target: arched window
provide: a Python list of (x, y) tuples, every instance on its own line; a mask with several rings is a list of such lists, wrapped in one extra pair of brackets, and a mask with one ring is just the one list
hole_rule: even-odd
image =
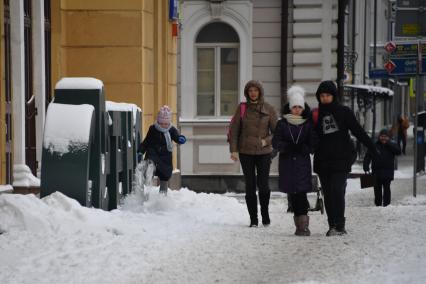
[(237, 33), (230, 25), (220, 22), (214, 22), (203, 27), (198, 34), (196, 39), (197, 65), (197, 116), (214, 116), (216, 117), (233, 115), (238, 103), (239, 67), (239, 38)]

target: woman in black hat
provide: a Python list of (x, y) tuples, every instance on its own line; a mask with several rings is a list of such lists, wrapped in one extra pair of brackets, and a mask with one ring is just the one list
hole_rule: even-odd
[(336, 84), (332, 81), (322, 81), (319, 86), (316, 95), (319, 104), (318, 113), (318, 119), (315, 128), (319, 137), (319, 144), (314, 156), (314, 170), (319, 176), (324, 195), (325, 206), (328, 218), (329, 229), (326, 235), (329, 236), (346, 234), (345, 225), (345, 201), (346, 181), (352, 165), (356, 159), (356, 152), (349, 134), (349, 131), (362, 143), (368, 148), (373, 157), (377, 156), (377, 152), (372, 141), (358, 122), (352, 110), (338, 102)]

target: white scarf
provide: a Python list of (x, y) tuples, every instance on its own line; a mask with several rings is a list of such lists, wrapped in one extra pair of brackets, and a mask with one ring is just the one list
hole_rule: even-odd
[(302, 124), (307, 120), (300, 116), (294, 115), (290, 113), (283, 116), (288, 122), (290, 124), (294, 125), (298, 125)]
[(167, 145), (167, 150), (170, 152), (172, 152), (173, 148), (173, 144), (171, 140), (170, 132), (169, 131), (172, 126), (172, 124), (170, 123), (168, 128), (163, 128), (157, 123), (159, 122), (155, 122), (154, 127), (155, 125), (156, 130), (157, 130), (163, 133), (165, 137)]

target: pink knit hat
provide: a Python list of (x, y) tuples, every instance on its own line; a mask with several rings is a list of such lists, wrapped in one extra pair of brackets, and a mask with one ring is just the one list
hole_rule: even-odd
[(172, 112), (169, 106), (165, 105), (161, 107), (157, 115), (157, 122), (160, 123), (171, 123), (172, 116)]

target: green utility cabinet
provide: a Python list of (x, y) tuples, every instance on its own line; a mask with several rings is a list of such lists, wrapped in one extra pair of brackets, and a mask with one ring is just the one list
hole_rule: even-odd
[(106, 186), (106, 177), (108, 169), (107, 143), (107, 123), (105, 107), (105, 101), (104, 90), (102, 81), (92, 78), (62, 78), (57, 84), (55, 88), (55, 96), (54, 103), (78, 105), (83, 104), (89, 104), (93, 106), (95, 110), (94, 115), (94, 139), (90, 153), (90, 163), (89, 178), (91, 182), (92, 194), (92, 204), (95, 208), (108, 209), (108, 194)]
[(110, 169), (107, 178), (107, 183), (109, 199), (109, 211), (117, 208), (119, 202), (123, 195), (122, 187), (121, 189), (120, 184), (120, 174), (122, 171), (123, 165), (122, 167), (123, 160), (121, 152), (122, 131), (121, 122), (121, 113), (117, 111), (108, 111), (111, 122), (108, 129), (109, 149), (110, 165)]
[(47, 109), (45, 128), (43, 140), (41, 172), (41, 185), (40, 196), (44, 197), (54, 192), (58, 191), (71, 198), (76, 199), (82, 206), (91, 206), (92, 193), (89, 182), (90, 159), (94, 138), (95, 121), (94, 108), (89, 105), (67, 105), (51, 103)]

